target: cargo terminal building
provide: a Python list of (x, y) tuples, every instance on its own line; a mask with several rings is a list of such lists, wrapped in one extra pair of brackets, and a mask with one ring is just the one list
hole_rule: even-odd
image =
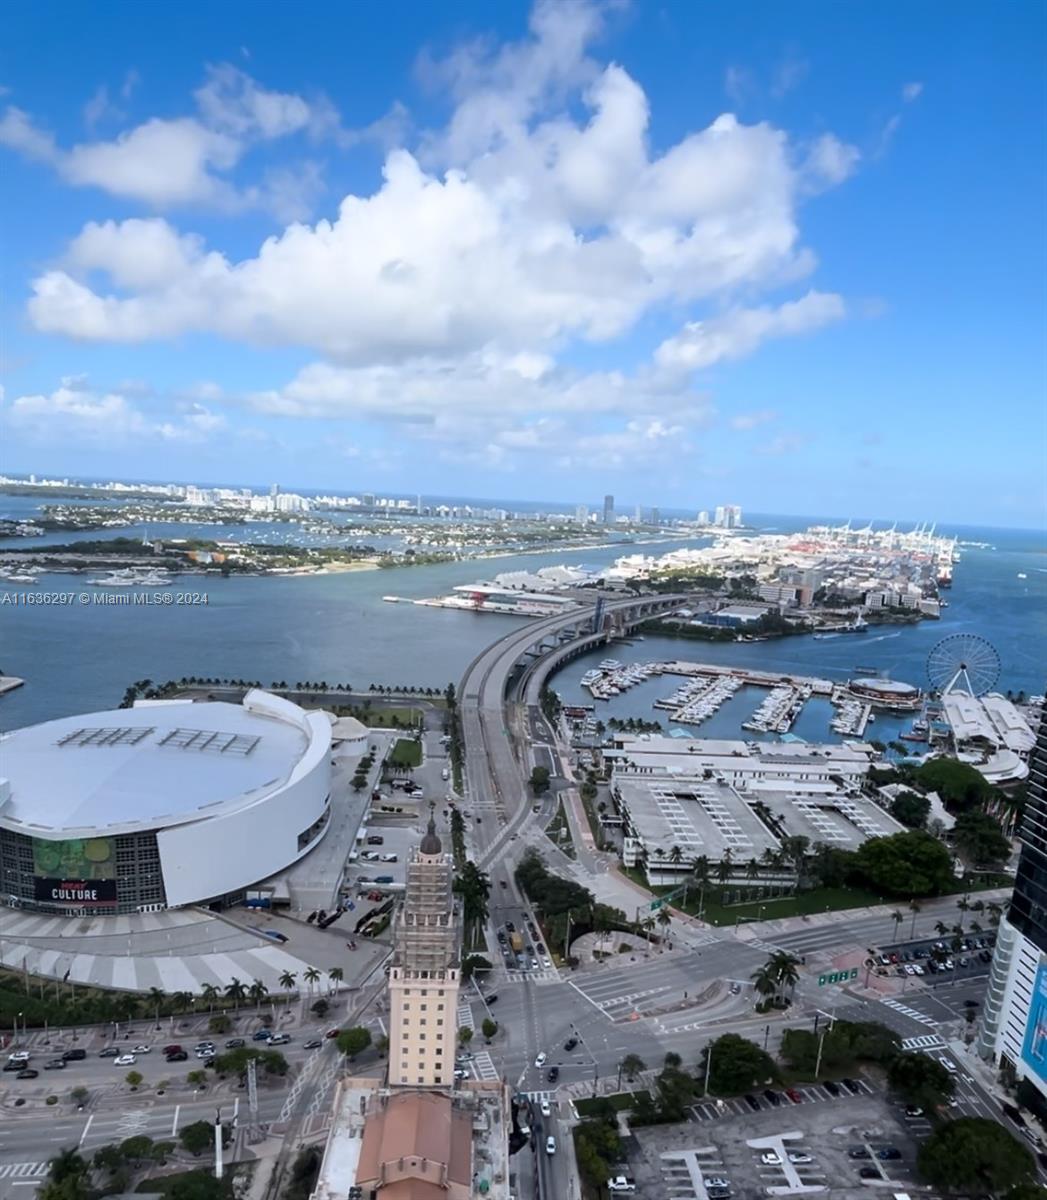
[(0, 903), (40, 911), (99, 914), (130, 913), (201, 904), (218, 907), (243, 900), (246, 890), (307, 854), (325, 834), (330, 814), (331, 722), (324, 712), (308, 713), (287, 700), (253, 689), (238, 703), (178, 701), (140, 702), (134, 708), (69, 717), (0, 735)]

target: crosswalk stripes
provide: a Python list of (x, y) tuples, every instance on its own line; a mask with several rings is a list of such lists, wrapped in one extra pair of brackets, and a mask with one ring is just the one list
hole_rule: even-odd
[(555, 1093), (551, 1091), (531, 1091), (523, 1093), (530, 1101), (540, 1104), (544, 1101), (552, 1102), (554, 1098)]
[(474, 1056), (473, 1066), (478, 1078), (483, 1081), (490, 1081), (499, 1079), (499, 1074), (488, 1051), (481, 1051)]
[(511, 969), (506, 971), (506, 978), (508, 982), (531, 982), (541, 984), (555, 983), (560, 981), (559, 973), (554, 969), (522, 970)]
[(459, 1028), (467, 1027), (475, 1030), (471, 1003), (464, 998), (460, 998), (457, 1013), (457, 1023)]
[(36, 1178), (45, 1176), (48, 1172), (49, 1166), (47, 1162), (25, 1162), (21, 1163), (6, 1163), (0, 1164), (0, 1179), (7, 1178)]
[(944, 1040), (936, 1034), (926, 1034), (903, 1039), (902, 1044), (902, 1049), (906, 1051), (921, 1050), (933, 1048), (944, 1048), (945, 1044)]
[(935, 1019), (920, 1011), (912, 1008), (892, 998), (886, 998), (880, 1001), (883, 1004), (922, 1024), (932, 1026), (939, 1024)]

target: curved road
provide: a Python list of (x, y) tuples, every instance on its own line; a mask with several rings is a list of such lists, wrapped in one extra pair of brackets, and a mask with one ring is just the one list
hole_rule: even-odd
[[(591, 627), (595, 606), (531, 622), (496, 641), (475, 658), (463, 675), (458, 695), (465, 760), (466, 790), (478, 821), (473, 833), (478, 865), (486, 869), (520, 830), (530, 812), (527, 784), (526, 753), (528, 710), (524, 706), (508, 704), (507, 692), (513, 672), (531, 650), (547, 642), (549, 651), (568, 648), (569, 641), (578, 644), (578, 649), (607, 639), (611, 633), (593, 634)], [(604, 604), (603, 615), (620, 620), (616, 631), (685, 602), (686, 596), (636, 597)], [(483, 813), (493, 804), (486, 827), (483, 823)]]

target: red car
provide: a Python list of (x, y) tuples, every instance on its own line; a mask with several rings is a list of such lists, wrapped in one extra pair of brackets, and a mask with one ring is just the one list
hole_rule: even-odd
[(786, 1089), (786, 1094), (791, 1101), (797, 1104), (801, 1103), (803, 1098), (800, 1092), (793, 1088)]
[(327, 1031), (325, 1035), (326, 1039), (331, 1039), (335, 1038), (340, 1034), (341, 1030), (337, 1028), (335, 1028)]
[(162, 1054), (168, 1055), (182, 1052), (183, 1048), (180, 1044), (172, 1044), (163, 1047)]

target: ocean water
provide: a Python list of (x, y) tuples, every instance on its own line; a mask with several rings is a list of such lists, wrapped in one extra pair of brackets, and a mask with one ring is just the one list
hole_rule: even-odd
[[(207, 605), (159, 607), (0, 607), (0, 671), (26, 678), (26, 686), (0, 698), (0, 728), (4, 729), (117, 704), (127, 684), (139, 678), (163, 680), (187, 675), (346, 682), (365, 690), (371, 682), (441, 687), (455, 680), (479, 649), (519, 624), (519, 618), (387, 603), (382, 596), (431, 597), (502, 572), (565, 563), (592, 566), (608, 565), (624, 551), (620, 546), (321, 576), (240, 578), (196, 577), (173, 589), (206, 592)], [(714, 644), (679, 639), (649, 638), (591, 656), (596, 661), (609, 654), (623, 661), (680, 658), (844, 679), (862, 665), (923, 687), (928, 652), (945, 635), (975, 632), (995, 645), (1001, 659), (1000, 687), (1042, 694), (1047, 676), (1047, 546), (1042, 536), (1030, 531), (956, 529), (960, 538), (990, 543), (995, 549), (963, 549), (942, 621), (827, 640), (798, 637), (748, 644)], [(654, 717), (647, 688), (665, 688), (665, 682), (645, 684), (617, 700), (610, 714)], [(555, 680), (566, 700), (589, 697), (577, 689), (577, 678), (593, 662), (581, 658)], [(80, 576), (52, 575), (32, 590), (93, 591)], [(810, 705), (793, 731), (812, 738), (823, 721)], [(24, 498), (0, 496), (0, 515), (25, 515)], [(808, 518), (768, 517), (760, 520), (781, 530), (805, 527)], [(699, 728), (703, 736), (727, 736), (718, 724), (721, 715)], [(643, 547), (651, 555), (694, 542), (672, 541)], [(869, 736), (890, 737), (887, 723), (871, 726)], [(0, 593), (25, 590), (0, 580)], [(252, 538), (265, 526), (251, 525)]]

